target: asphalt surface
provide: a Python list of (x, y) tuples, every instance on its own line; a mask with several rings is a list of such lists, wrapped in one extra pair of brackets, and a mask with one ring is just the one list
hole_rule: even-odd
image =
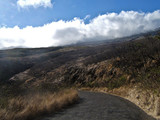
[(130, 102), (129, 101), (119, 97), (106, 94), (102, 93), (90, 92), (79, 92), (80, 101), (76, 104), (59, 112), (42, 119), (43, 120), (156, 120), (149, 116), (138, 107), (134, 104)]

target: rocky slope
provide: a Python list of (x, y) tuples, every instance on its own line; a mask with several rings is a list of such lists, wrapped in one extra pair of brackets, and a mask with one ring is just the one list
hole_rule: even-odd
[[(53, 86), (73, 87), (83, 88), (81, 87), (98, 88), (102, 87), (105, 88), (109, 91), (120, 88), (124, 86), (130, 86), (130, 88), (137, 86), (143, 91), (151, 91), (152, 95), (158, 96), (160, 92), (160, 35), (159, 31), (152, 32), (154, 33), (140, 35), (135, 37), (125, 38), (125, 40), (121, 39), (115, 42), (103, 42), (99, 44), (76, 45), (70, 46), (53, 48), (29, 49), (19, 49), (3, 51), (0, 51), (0, 83), (2, 84), (6, 83), (11, 85), (15, 84), (22, 89), (35, 88), (42, 88), (44, 89), (53, 88)], [(153, 107), (152, 103), (146, 103)], [(130, 97), (133, 95), (125, 94)], [(133, 96), (133, 97), (139, 98), (140, 97)], [(128, 91), (134, 90), (133, 88)]]
[(37, 63), (25, 71), (15, 75), (8, 80), (11, 81), (22, 81), (26, 84), (33, 85), (37, 85), (42, 82), (47, 83), (45, 82), (52, 83), (65, 83), (69, 85), (73, 85), (85, 87), (106, 87), (110, 89), (117, 88), (129, 84), (140, 84), (143, 88), (154, 90), (155, 92), (159, 92), (158, 86), (159, 82), (160, 74), (160, 41), (159, 36), (150, 36), (146, 36), (143, 38), (139, 38), (135, 40), (130, 41), (111, 44), (88, 47), (70, 48), (64, 48), (55, 52), (60, 53), (55, 57), (51, 56), (56, 54), (53, 52), (49, 54), (50, 58), (41, 62)]

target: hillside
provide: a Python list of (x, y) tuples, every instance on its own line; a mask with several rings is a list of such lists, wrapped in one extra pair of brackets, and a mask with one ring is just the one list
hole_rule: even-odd
[(159, 75), (160, 67), (159, 69), (160, 61), (160, 39), (157, 31), (153, 34), (147, 34), (139, 36), (134, 39), (129, 39), (125, 41), (120, 41), (109, 43), (89, 45), (84, 46), (80, 45), (52, 48), (26, 49), (17, 49), (2, 51), (0, 51), (0, 72), (1, 76), (0, 81), (3, 82), (16, 82), (21, 81), (21, 85), (29, 87), (34, 86), (39, 86), (41, 83), (46, 84), (60, 84), (75, 85), (81, 87), (107, 87), (111, 89), (119, 87), (123, 85), (141, 83), (143, 87), (145, 87), (148, 89), (158, 88), (159, 80)]
[[(25, 48), (20, 48), (0, 51), (0, 97), (1, 95), (0, 104), (1, 108), (5, 107), (8, 103), (7, 100), (15, 97), (16, 96), (24, 96), (27, 94), (40, 92), (44, 93), (49, 91), (49, 92), (53, 93), (62, 89), (67, 88), (79, 88), (100, 89), (102, 88), (107, 89), (108, 92), (112, 91), (113, 93), (124, 96), (128, 96), (134, 98), (138, 101), (141, 100), (137, 95), (141, 94), (143, 93), (136, 93), (138, 89), (142, 89), (142, 91), (150, 91), (145, 93), (150, 95), (146, 96), (145, 94), (146, 99), (137, 104), (142, 108), (146, 109), (153, 112), (155, 108), (155, 104), (148, 108), (151, 103), (155, 102), (156, 97), (154, 95), (158, 96), (159, 96), (160, 90), (160, 31), (158, 30), (153, 32), (133, 36), (119, 39), (111, 42), (102, 41), (93, 43), (94, 42), (83, 43), (67, 46), (60, 47), (40, 48), (33, 49)], [(150, 103), (149, 98), (154, 98)], [(139, 88), (133, 91), (135, 86)], [(132, 95), (134, 91), (136, 94)], [(132, 91), (131, 93), (126, 93)], [(118, 92), (115, 91), (118, 89)], [(149, 96), (153, 95), (152, 97)]]

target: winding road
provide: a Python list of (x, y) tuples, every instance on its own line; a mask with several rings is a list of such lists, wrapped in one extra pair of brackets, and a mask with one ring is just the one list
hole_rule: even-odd
[(138, 107), (134, 104), (130, 102), (129, 101), (119, 97), (107, 94), (95, 92), (86, 92), (82, 91), (80, 92), (79, 93), (80, 99), (79, 103), (76, 104), (53, 115), (51, 115), (47, 117), (42, 119), (43, 120), (155, 120), (155, 119), (149, 116)]

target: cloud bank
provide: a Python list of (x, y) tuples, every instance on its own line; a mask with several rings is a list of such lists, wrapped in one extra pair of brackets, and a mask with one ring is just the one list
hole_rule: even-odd
[(138, 33), (142, 33), (147, 31), (156, 29), (156, 28), (160, 27), (160, 10), (158, 10), (151, 13), (147, 13), (131, 11), (123, 11), (118, 14), (116, 13), (109, 13), (102, 15), (100, 15), (95, 18), (91, 20), (89, 24), (85, 24), (85, 19), (74, 18), (73, 20), (69, 21), (65, 21), (61, 20), (56, 22), (49, 23), (42, 26), (36, 27), (28, 26), (22, 29), (21, 29), (17, 26), (10, 28), (4, 27), (0, 28), (0, 49), (2, 49), (8, 47), (20, 47), (18, 46), (27, 47), (43, 47), (56, 46), (73, 44), (79, 42), (88, 41), (95, 40), (93, 41), (100, 40), (104, 40), (111, 39), (128, 36), (133, 35)]
[(52, 7), (52, 5), (51, 0), (18, 0), (17, 3), (18, 6), (22, 8), (27, 8), (25, 7), (33, 6), (35, 8), (42, 6), (46, 8), (47, 7)]

